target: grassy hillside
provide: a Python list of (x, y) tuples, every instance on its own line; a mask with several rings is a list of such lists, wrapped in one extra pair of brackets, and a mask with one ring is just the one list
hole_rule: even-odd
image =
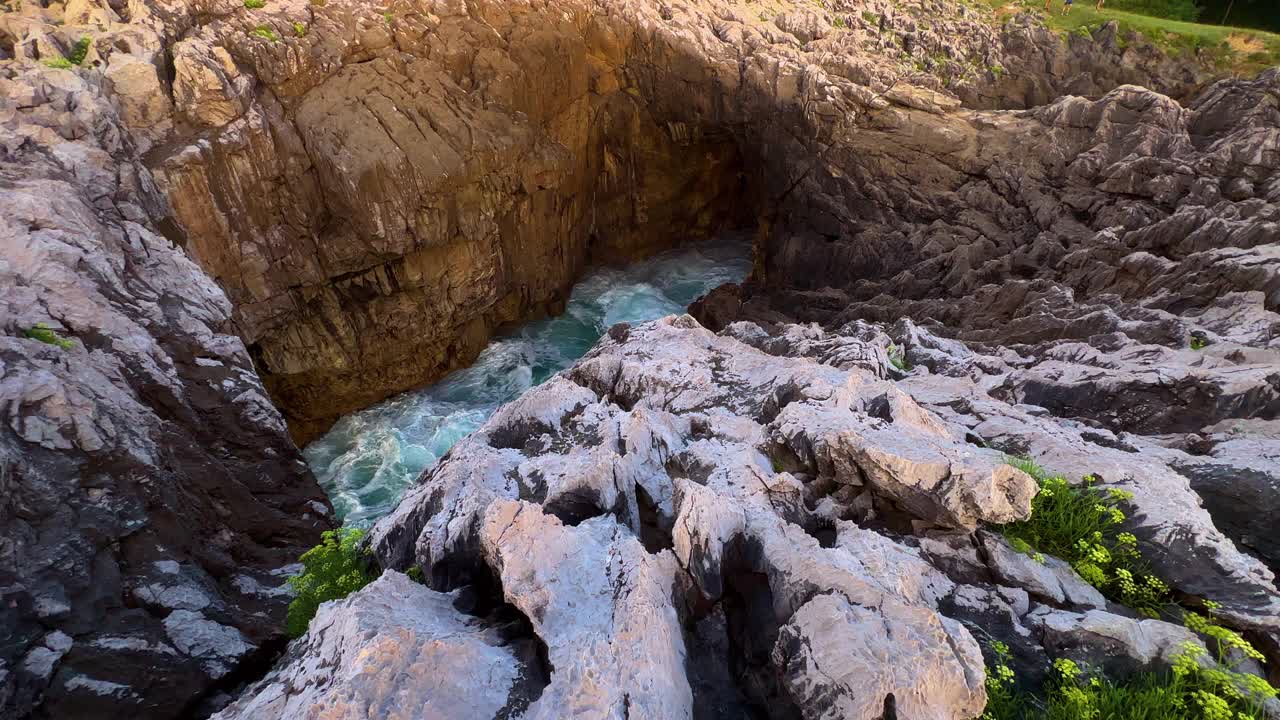
[[(1244, 73), (1252, 73), (1280, 63), (1280, 35), (1252, 29), (1178, 21), (1105, 8), (1098, 12), (1093, 0), (1076, 0), (1072, 10), (1065, 16), (1061, 14), (1062, 0), (1052, 0), (1052, 13), (1044, 17), (1048, 25), (1063, 32), (1086, 32), (1112, 20), (1119, 22), (1122, 37), (1128, 31), (1137, 32), (1168, 53), (1177, 55), (1199, 52), (1224, 69)], [(1044, 10), (1044, 0), (988, 0), (999, 16), (1025, 9)]]

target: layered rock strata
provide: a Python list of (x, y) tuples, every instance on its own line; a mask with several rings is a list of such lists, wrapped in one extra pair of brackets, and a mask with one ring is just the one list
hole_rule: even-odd
[[(628, 257), (728, 224), (759, 224), (754, 282), (709, 297), (697, 314), (717, 337), (683, 319), (615, 333), (583, 364), (506, 410), (457, 450), (374, 533), (383, 566), (426, 571), (430, 591), (393, 574), (323, 615), (280, 667), (225, 713), (230, 717), (286, 716), (317, 705), (340, 716), (395, 697), (422, 697), (421, 677), (448, 679), (428, 701), (481, 716), (699, 715), (972, 717), (982, 709), (981, 632), (1005, 636), (1030, 677), (1046, 653), (1158, 668), (1185, 637), (1173, 626), (1128, 618), (1057, 563), (1034, 566), (977, 526), (1025, 515), (1030, 481), (1001, 463), (1001, 452), (1027, 452), (1050, 468), (1092, 473), (1135, 494), (1131, 528), (1178, 593), (1223, 603), (1223, 617), (1277, 656), (1276, 550), (1266, 515), (1275, 487), (1279, 73), (1220, 83), (1189, 99), (1205, 69), (1170, 61), (1105, 29), (1061, 41), (1024, 16), (997, 27), (986, 13), (952, 2), (723, 3), (426, 1), (377, 6), (351, 0), (116, 4), (89, 0), (45, 7), (32, 1), (0, 16), (0, 361), (4, 366), (0, 525), (0, 715), (169, 717), (210, 713), (280, 645), (286, 566), (332, 521), (267, 392), (303, 439), (347, 411), (466, 363), (500, 324), (556, 307), (587, 262)], [(483, 684), (455, 677), (461, 655), (492, 671)], [(73, 68), (46, 67), (86, 36), (92, 41)], [(1136, 80), (1184, 99), (1126, 85)]]
[[(236, 328), (300, 443), (322, 431), (340, 415), (439, 376), (472, 360), (493, 332), (507, 323), (561, 308), (571, 283), (590, 262), (624, 259), (729, 225), (771, 221), (774, 207), (811, 168), (819, 175), (830, 145), (849, 145), (848, 136), (869, 126), (917, 121), (887, 107), (939, 112), (955, 109), (957, 96), (975, 107), (1018, 107), (1045, 102), (1065, 92), (1100, 93), (1129, 80), (1183, 93), (1205, 75), (1205, 67), (1170, 59), (1134, 38), (1122, 42), (1112, 27), (1064, 41), (1025, 16), (996, 27), (998, 18), (956, 2), (843, 1), (827, 8), (775, 3), (535, 3), (412, 1), (383, 7), (347, 0), (310, 3), (274, 1), (252, 13), (234, 2), (132, 8), (123, 20), (109, 5), (87, 7), (99, 29), (91, 61), (104, 65), (139, 148), (173, 209), (166, 230), (222, 285), (233, 303)], [(76, 31), (21, 24), (30, 41), (16, 43), (14, 52), (45, 58)], [(842, 177), (875, 181), (890, 168), (869, 167)], [(805, 221), (824, 233), (834, 219), (821, 210)]]

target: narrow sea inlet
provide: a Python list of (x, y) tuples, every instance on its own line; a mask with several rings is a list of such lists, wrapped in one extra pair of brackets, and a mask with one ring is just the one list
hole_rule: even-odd
[(618, 322), (640, 323), (683, 311), (690, 302), (723, 283), (743, 281), (750, 269), (750, 245), (737, 237), (690, 244), (621, 268), (596, 268), (575, 285), (565, 312), (558, 317), (531, 322), (510, 334), (494, 339), (470, 367), (456, 371), (437, 383), (399, 395), (341, 419), (327, 434), (305, 447), (304, 456), (344, 523), (366, 527), (393, 508), (406, 488), (462, 437), (476, 429), (500, 406), (567, 367), (588, 351), (607, 329)]

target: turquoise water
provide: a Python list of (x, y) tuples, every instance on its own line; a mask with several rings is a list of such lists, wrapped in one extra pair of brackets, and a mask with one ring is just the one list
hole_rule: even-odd
[(691, 301), (722, 283), (742, 281), (750, 269), (749, 246), (740, 241), (722, 240), (689, 245), (622, 268), (601, 268), (584, 277), (574, 288), (565, 312), (556, 318), (531, 322), (511, 334), (492, 340), (472, 366), (452, 373), (436, 384), (402, 394), (340, 419), (326, 435), (308, 445), (302, 453), (340, 516), (348, 524), (366, 526), (393, 509), (405, 489), (462, 437), (476, 429), (500, 406), (563, 369), (587, 352), (608, 328), (619, 322), (643, 322), (683, 311)]

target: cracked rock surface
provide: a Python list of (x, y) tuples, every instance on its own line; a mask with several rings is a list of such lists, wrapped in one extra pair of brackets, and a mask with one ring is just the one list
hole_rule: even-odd
[[(1062, 562), (1033, 563), (983, 526), (1026, 517), (1035, 483), (1003, 461), (1008, 452), (1133, 493), (1127, 528), (1179, 597), (1219, 601), (1223, 618), (1280, 663), (1279, 549), (1275, 541), (1280, 395), (1280, 70), (1206, 85), (1207, 68), (1169, 58), (1106, 27), (1064, 41), (1025, 15), (1003, 22), (951, 0), (837, 0), (823, 6), (774, 1), (526, 0), (273, 0), (258, 10), (232, 0), (73, 0), (0, 13), (0, 717), (201, 717), (254, 681), (222, 718), (359, 717), (371, 707), (445, 717), (974, 718), (982, 708), (985, 635), (1007, 640), (1027, 678), (1046, 655), (1112, 662), (1118, 671), (1162, 668), (1186, 633), (1108, 603)], [(370, 536), (383, 578), (322, 613), (266, 678), (257, 677), (282, 643), (289, 565), (333, 520), (290, 438), (312, 438), (338, 415), (466, 364), (501, 324), (560, 308), (571, 282), (590, 262), (626, 258), (729, 225), (757, 226), (751, 281), (714, 292), (686, 316), (613, 332), (584, 360), (499, 412), (426, 475)], [(94, 41), (74, 69), (47, 67), (87, 34)]]
[[(421, 570), (428, 586), (463, 598), (487, 593), (528, 620), (527, 632), (546, 648), (545, 681), (518, 717), (670, 717), (875, 718), (974, 718), (985, 706), (983, 649), (992, 636), (1008, 642), (1027, 674), (1043, 673), (1040, 657), (1070, 657), (1116, 674), (1166, 668), (1184, 643), (1200, 641), (1181, 626), (1146, 618), (1108, 601), (1055, 557), (1038, 563), (980, 525), (1026, 518), (1035, 488), (1032, 478), (1004, 463), (1002, 452), (1029, 452), (1049, 466), (1096, 474), (1102, 484), (1134, 493), (1127, 525), (1177, 592), (1220, 601), (1222, 618), (1264, 642), (1276, 636), (1279, 598), (1272, 570), (1225, 537), (1178, 466), (1198, 457), (1143, 436), (1110, 431), (1006, 399), (972, 379), (975, 353), (905, 321), (889, 329), (898, 342), (920, 343), (939, 367), (968, 368), (951, 374), (900, 370), (885, 358), (890, 335), (860, 320), (831, 333), (810, 325), (761, 326), (743, 320), (715, 334), (686, 315), (613, 331), (576, 365), (508, 405), (452, 450), (371, 532), (370, 547), (384, 568)], [(248, 691), (242, 707), (254, 707), (313, 670), (315, 653), (296, 648), (273, 678)], [(370, 701), (386, 702), (422, 680), (410, 673), (380, 688)], [(493, 686), (484, 706), (507, 706), (521, 694)], [(398, 633), (390, 622), (353, 647)], [(342, 663), (324, 670), (327, 683), (352, 669)], [(1004, 361), (990, 355), (980, 364), (993, 369)], [(360, 594), (344, 602), (355, 609), (367, 602)], [(478, 705), (468, 717), (496, 717)], [(253, 717), (232, 708), (226, 720)], [(770, 344), (769, 337), (808, 341)], [(492, 623), (473, 610), (472, 622)]]
[(165, 203), (144, 166), (127, 161), (131, 148), (116, 106), (99, 94), (98, 77), (0, 64), (0, 416), (0, 718), (176, 717), (200, 712), (201, 705), (238, 681), (237, 672), (267, 661), (286, 641), (282, 626), (288, 596), (283, 584), (293, 562), (332, 525), (331, 509), (289, 437), (282, 417), (269, 400), (241, 339), (228, 331), (232, 306), (218, 286), (181, 250), (154, 229)]

